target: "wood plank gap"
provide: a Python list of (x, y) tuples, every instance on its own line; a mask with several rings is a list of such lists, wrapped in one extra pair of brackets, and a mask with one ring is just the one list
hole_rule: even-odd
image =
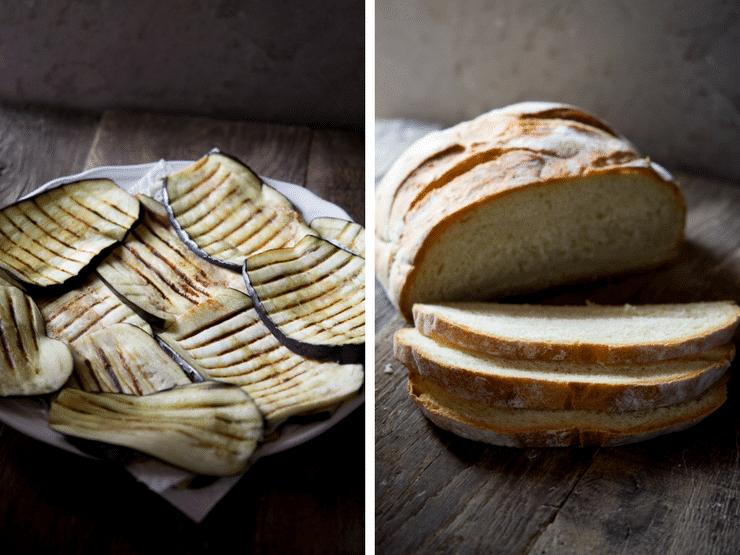
[(311, 161), (313, 154), (313, 150), (316, 143), (315, 137), (316, 139), (317, 129), (312, 128), (309, 134), (308, 145), (306, 151), (306, 155), (305, 164), (303, 168), (303, 177), (302, 184), (305, 188), (309, 183), (309, 173), (311, 166)]
[(562, 508), (567, 504), (578, 485), (589, 471), (600, 452), (601, 448), (597, 446), (593, 455), (588, 463), (578, 477), (574, 480), (572, 485), (559, 504), (544, 504), (540, 507), (551, 507), (553, 511), (549, 519), (541, 524), (538, 528), (538, 533), (532, 535), (522, 551), (522, 555), (533, 553), (532, 550), (556, 519)]

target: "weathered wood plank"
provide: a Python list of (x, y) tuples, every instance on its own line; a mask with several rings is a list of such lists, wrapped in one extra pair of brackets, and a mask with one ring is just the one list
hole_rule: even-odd
[(104, 165), (131, 164), (155, 162), (161, 159), (172, 160), (194, 160), (200, 158), (213, 148), (217, 148), (238, 158), (262, 175), (300, 185), (305, 185), (311, 132), (310, 128), (185, 116), (115, 111), (109, 111), (104, 114), (93, 145), (85, 164), (87, 168)]
[(361, 133), (335, 130), (317, 130), (313, 131), (306, 182), (306, 187), (322, 198), (336, 204), (345, 209), (353, 220), (365, 226), (365, 182), (364, 137)]
[(5, 206), (52, 179), (81, 171), (95, 134), (95, 130), (99, 120), (99, 116), (60, 112), (40, 108), (24, 109), (0, 105), (0, 206)]
[(736, 468), (725, 485), (706, 480), (702, 472), (682, 466), (667, 468), (635, 463), (625, 464), (624, 460), (611, 454), (601, 454), (594, 462), (551, 524), (532, 547), (529, 553), (535, 554), (595, 554), (628, 553), (632, 554), (717, 553), (737, 553), (737, 537), (736, 524), (740, 516), (740, 508)]

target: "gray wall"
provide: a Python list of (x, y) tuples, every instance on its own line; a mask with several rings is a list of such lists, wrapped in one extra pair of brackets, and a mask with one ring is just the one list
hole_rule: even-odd
[(179, 1), (155, 0), (0, 0), (0, 100), (57, 105), (81, 109), (132, 108), (194, 112), (262, 120), (358, 127), (364, 124), (364, 2), (360, 0), (326, 0), (318, 3), (299, 0), (183, 0)]
[(504, 1), (482, 0), (378, 0), (376, 8), (376, 117), (383, 118), (406, 118), (450, 124), (467, 119), (490, 109), (523, 100), (545, 100), (566, 102), (583, 107), (606, 120), (632, 140), (644, 154), (674, 169), (687, 169), (736, 181), (740, 180), (740, 3), (736, 1), (702, 0), (609, 0), (516, 0)]

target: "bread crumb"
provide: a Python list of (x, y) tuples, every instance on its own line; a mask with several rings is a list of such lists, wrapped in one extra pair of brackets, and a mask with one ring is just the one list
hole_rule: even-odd
[(391, 364), (389, 363), (388, 365), (387, 363), (384, 369), (384, 373), (388, 374), (392, 374), (394, 370), (393, 369)]

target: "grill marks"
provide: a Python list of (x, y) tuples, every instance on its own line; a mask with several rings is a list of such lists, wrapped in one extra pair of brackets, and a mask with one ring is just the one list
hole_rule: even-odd
[(265, 250), (294, 244), (304, 236), (317, 233), (308, 227), (286, 198), (262, 182), (248, 167), (230, 157), (219, 154), (210, 154), (191, 166), (168, 176), (165, 182), (166, 196), (172, 222), (178, 234), (200, 255), (235, 271), (239, 271), (244, 259), (252, 254)]
[(311, 221), (310, 226), (313, 230), (317, 231), (320, 237), (339, 246), (347, 249), (361, 257), (365, 258), (365, 228), (355, 222), (340, 219), (331, 217), (320, 217)]
[(85, 335), (117, 323), (127, 323), (135, 325), (151, 334), (151, 327), (130, 308), (123, 303), (101, 280), (96, 274), (91, 274), (79, 288), (71, 291), (55, 299), (39, 300), (39, 306), (46, 325), (47, 334), (54, 338), (62, 339), (72, 344)]
[(333, 244), (314, 237), (305, 237), (295, 248), (270, 251), (251, 257), (245, 262), (245, 273), (259, 312), (264, 311), (263, 318), (267, 318), (285, 335), (302, 342), (320, 345), (364, 344), (364, 259), (337, 247)]
[(62, 433), (133, 448), (167, 462), (199, 474), (212, 475), (230, 475), (244, 469), (262, 436), (263, 423), (258, 410), (250, 398), (237, 387), (211, 382), (187, 385), (145, 396), (125, 395), (114, 393), (92, 393), (66, 388), (52, 402), (49, 415), (50, 427)]
[[(326, 408), (355, 393), (361, 386), (363, 378), (361, 365), (341, 365), (331, 362), (319, 362), (299, 356), (282, 345), (262, 322), (254, 309), (248, 296), (235, 290), (229, 290), (209, 302), (198, 306), (180, 317), (160, 337), (189, 363), (209, 378), (239, 385), (254, 399), (269, 424), (273, 426), (293, 414), (299, 414), (315, 408)], [(331, 390), (325, 386), (327, 382), (336, 382)]]
[[(263, 416), (271, 430), (290, 416), (326, 410), (358, 393), (364, 381), (362, 365), (315, 361), (292, 352), (266, 327), (246, 294), (232, 287), (244, 288), (242, 276), (197, 256), (175, 225), (174, 209), (166, 209), (148, 197), (126, 197), (132, 202), (122, 210), (107, 198), (112, 182), (105, 181), (56, 190), (0, 212), (0, 239), (23, 239), (22, 248), (0, 253), (0, 267), (4, 256), (40, 284), (62, 284), (95, 258), (97, 268), (60, 297), (38, 297), (39, 308), (23, 295), (5, 307), (1, 324), (31, 310), (31, 326), (0, 327), (1, 364), (16, 369), (20, 362), (43, 359), (45, 365), (31, 365), (36, 373), (47, 366), (63, 377), (44, 392), (62, 390), (59, 399), (77, 396), (72, 403), (54, 401), (50, 421), (62, 432), (138, 448), (155, 456), (174, 452), (186, 468), (192, 469), (193, 449), (210, 449), (204, 473), (222, 473), (212, 467), (227, 454), (243, 459), (253, 452), (263, 428)], [(236, 262), (225, 267), (240, 271), (245, 255), (297, 243), (300, 238), (322, 234), (322, 230), (309, 228), (285, 197), (263, 184), (248, 168), (226, 156), (209, 156), (193, 165), (194, 178), (182, 188), (192, 205), (186, 215), (216, 252), (230, 252)], [(330, 222), (324, 233), (364, 254), (364, 228), (348, 221)], [(156, 413), (127, 415), (132, 398), (147, 398), (161, 395)], [(229, 413), (228, 403), (253, 407), (249, 429), (241, 429)], [(184, 399), (197, 390), (202, 396), (226, 394), (232, 398), (213, 409), (206, 397)], [(144, 450), (138, 442), (149, 433), (151, 445), (167, 444), (165, 449)], [(361, 274), (345, 263), (333, 265), (354, 279)], [(317, 285), (339, 294), (342, 290), (321, 277)], [(326, 313), (318, 319), (345, 313), (325, 302)], [(305, 298), (315, 306), (322, 296), (314, 290)], [(164, 330), (154, 338), (149, 320)], [(205, 378), (204, 387), (195, 390), (192, 382)], [(98, 254), (118, 242), (104, 260)], [(182, 206), (182, 199), (174, 199), (173, 207)], [(6, 394), (0, 375), (0, 395)], [(50, 337), (43, 335), (45, 322)], [(301, 287), (288, 290), (297, 295)], [(252, 446), (245, 451), (245, 439)]]
[(90, 391), (97, 391), (138, 395), (145, 395), (177, 386), (191, 383), (190, 379), (181, 367), (160, 348), (153, 336), (132, 325), (119, 323), (86, 335), (75, 343), (74, 347), (77, 355), (75, 367), (77, 380), (80, 388)]
[(199, 303), (205, 301), (234, 282), (234, 276), (226, 270), (210, 264), (193, 253), (176, 235), (167, 222), (147, 209), (143, 219), (131, 232), (124, 243), (113, 251), (100, 265), (97, 271), (114, 290), (148, 314), (167, 322)]
[(0, 211), (0, 234), (3, 239), (0, 249), (0, 264), (20, 280), (34, 286), (44, 286), (60, 284), (77, 275), (102, 250), (123, 238), (138, 217), (139, 209), (137, 200), (108, 180), (86, 180), (62, 186), (6, 208)]
[(67, 344), (44, 336), (43, 321), (37, 305), (18, 288), (13, 286), (1, 286), (0, 291), (0, 396), (13, 395), (30, 395), (45, 394), (59, 389), (72, 373), (72, 355)]

